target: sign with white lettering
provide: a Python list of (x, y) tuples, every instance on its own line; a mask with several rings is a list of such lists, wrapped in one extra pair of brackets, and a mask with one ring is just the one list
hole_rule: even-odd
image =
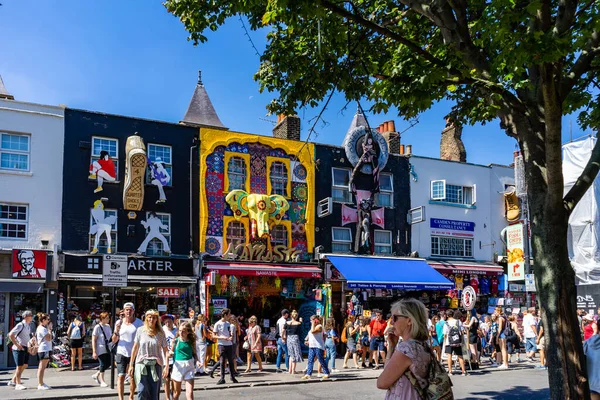
[(213, 315), (217, 315), (221, 314), (222, 309), (227, 308), (228, 300), (225, 298), (214, 298), (212, 299), (213, 307)]
[(178, 288), (157, 288), (157, 293), (158, 297), (177, 298), (180, 296), (180, 289)]
[(432, 235), (451, 236), (460, 237), (474, 237), (475, 222), (452, 220), (436, 218), (430, 218), (430, 227)]
[[(119, 255), (121, 257), (126, 257), (127, 262), (126, 267), (129, 275), (179, 276), (194, 276), (193, 259), (185, 257), (147, 257)], [(64, 272), (71, 273), (85, 273), (96, 274), (100, 272), (97, 267), (103, 259), (103, 255), (91, 255), (81, 256), (66, 254)], [(113, 257), (117, 255), (109, 255)]]
[(508, 274), (508, 281), (520, 281), (525, 279), (525, 269), (524, 265), (525, 261), (524, 256), (524, 237), (523, 224), (518, 224), (509, 226), (506, 228), (507, 248)]
[(103, 287), (127, 287), (128, 282), (127, 255), (111, 255), (103, 255)]
[(166, 312), (167, 310), (167, 305), (165, 304), (160, 304), (157, 306), (157, 310), (160, 312)]

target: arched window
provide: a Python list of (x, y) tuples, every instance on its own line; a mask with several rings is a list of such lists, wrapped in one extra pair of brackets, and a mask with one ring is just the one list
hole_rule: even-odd
[(233, 250), (237, 245), (241, 244), (245, 244), (246, 240), (246, 236), (245, 227), (243, 223), (238, 221), (233, 221), (228, 224), (227, 229), (227, 236), (226, 234), (227, 245), (230, 245)]
[(287, 197), (288, 195), (287, 190), (288, 176), (288, 172), (285, 164), (281, 162), (272, 162), (270, 170), (271, 190), (271, 194), (278, 194)]
[(240, 157), (231, 157), (228, 164), (228, 186), (227, 190), (230, 191), (238, 189), (242, 190), (246, 190), (246, 184), (247, 168), (246, 163), (244, 159)]
[(287, 229), (285, 225), (275, 225), (271, 230), (271, 246), (273, 247), (278, 245), (282, 245), (288, 248), (288, 234)]

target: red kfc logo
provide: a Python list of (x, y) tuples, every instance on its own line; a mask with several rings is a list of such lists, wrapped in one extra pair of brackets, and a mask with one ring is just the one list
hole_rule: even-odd
[(35, 279), (46, 279), (47, 263), (47, 254), (45, 251), (24, 249), (19, 250), (14, 248), (12, 259), (12, 278)]

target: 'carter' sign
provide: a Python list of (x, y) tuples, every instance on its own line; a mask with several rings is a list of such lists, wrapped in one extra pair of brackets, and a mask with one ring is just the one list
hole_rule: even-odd
[[(127, 271), (129, 275), (177, 276), (194, 276), (194, 260), (186, 257), (137, 257), (127, 256)], [(99, 267), (102, 263), (102, 255), (87, 255), (81, 256), (77, 255), (65, 254), (65, 261), (64, 272), (73, 273), (86, 273), (97, 274), (102, 272)]]

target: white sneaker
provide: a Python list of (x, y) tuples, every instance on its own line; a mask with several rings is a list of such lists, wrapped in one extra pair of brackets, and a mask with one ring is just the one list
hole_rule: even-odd
[(15, 386), (15, 390), (26, 390), (27, 388), (27, 387), (21, 384), (18, 384)]
[(98, 384), (100, 384), (98, 377), (95, 373), (94, 375), (91, 376), (94, 381)]
[(336, 369), (332, 369), (331, 372), (336, 373), (340, 371)]
[(317, 377), (320, 378), (322, 377), (322, 374), (321, 373), (317, 373)]
[(40, 385), (38, 385), (38, 390), (47, 390), (51, 389), (48, 385), (44, 384)]
[(503, 364), (499, 366), (498, 365), (497, 369), (508, 369), (509, 367), (507, 365)]
[(12, 381), (10, 381), (6, 384), (9, 386), (16, 386), (16, 383), (15, 382), (11, 380)]
[(104, 382), (102, 382), (101, 384), (100, 382), (100, 387), (104, 387), (102, 388), (108, 387), (108, 384)]

